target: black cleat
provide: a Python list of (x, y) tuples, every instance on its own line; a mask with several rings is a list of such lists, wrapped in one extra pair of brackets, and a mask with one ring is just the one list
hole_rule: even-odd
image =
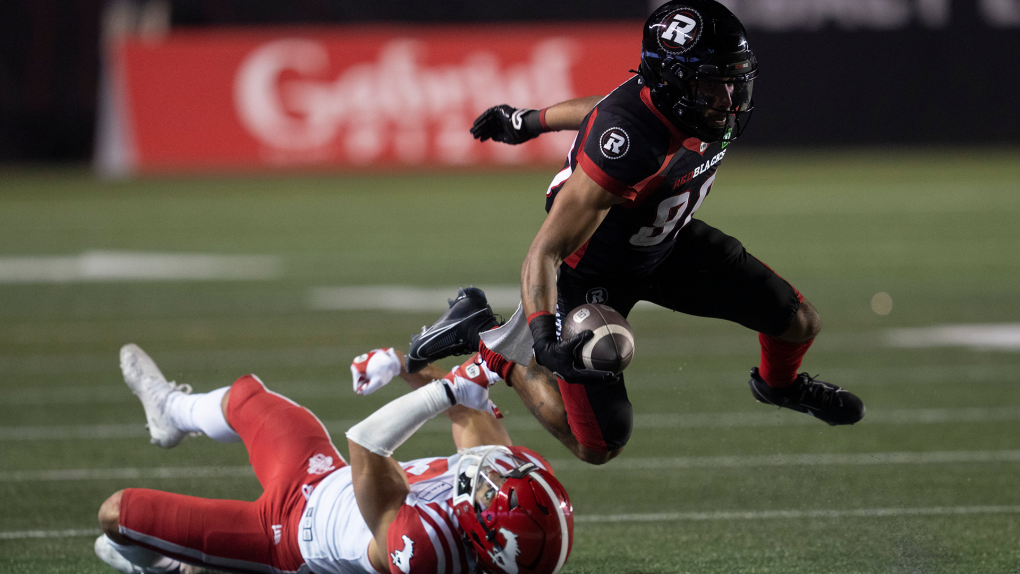
[(799, 374), (795, 382), (790, 387), (778, 388), (770, 387), (759, 374), (758, 368), (752, 368), (749, 384), (754, 398), (762, 403), (783, 407), (811, 415), (833, 426), (854, 424), (862, 419), (865, 413), (865, 407), (860, 398), (836, 385), (817, 380), (804, 372)]
[(457, 297), (449, 302), (450, 308), (430, 327), (423, 327), (421, 333), (412, 337), (409, 349), (406, 355), (405, 367), (408, 373), (416, 373), (432, 362), (453, 355), (464, 355), (474, 352), (478, 349), (480, 341), (479, 333), (489, 330), (500, 325), (487, 302), (484, 292), (480, 289), (473, 287), (459, 288)]

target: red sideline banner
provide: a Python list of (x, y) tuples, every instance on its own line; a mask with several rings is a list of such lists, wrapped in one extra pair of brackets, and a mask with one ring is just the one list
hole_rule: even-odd
[(504, 103), (537, 109), (576, 96), (607, 93), (627, 78), (638, 62), (641, 26), (634, 23), (619, 24), (413, 27), (409, 26), (206, 30), (173, 32), (162, 41), (124, 40), (114, 48), (109, 73), (107, 116), (101, 129), (112, 132), (100, 154), (110, 154), (107, 169), (123, 173), (201, 170), (234, 170), (302, 168), (495, 165), (562, 162), (566, 156), (575, 133), (551, 134), (519, 146), (474, 142), (468, 130), (475, 117), (490, 106)]

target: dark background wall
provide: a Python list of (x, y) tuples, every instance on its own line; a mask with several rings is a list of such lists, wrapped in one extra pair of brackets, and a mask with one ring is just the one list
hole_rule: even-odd
[[(880, 144), (1020, 143), (1020, 114), (1013, 109), (1020, 92), (1015, 60), (1020, 54), (1020, 0), (724, 0), (746, 23), (763, 72), (755, 88), (757, 111), (745, 138), (746, 144), (802, 146)], [(0, 0), (0, 162), (85, 160), (91, 155), (100, 60), (100, 30), (105, 3), (101, 0)], [(398, 0), (355, 2), (332, 0), (170, 0), (170, 20), (173, 26), (380, 22), (502, 22), (560, 20), (643, 20), (651, 8), (648, 3), (605, 0), (520, 0), (499, 3), (463, 0), (413, 4)]]

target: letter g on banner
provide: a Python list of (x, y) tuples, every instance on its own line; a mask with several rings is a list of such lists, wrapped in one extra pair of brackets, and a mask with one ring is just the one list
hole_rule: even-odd
[(284, 94), (299, 95), (313, 88), (310, 82), (292, 81), (294, 90), (283, 90), (278, 80), (284, 71), (293, 71), (305, 77), (326, 72), (329, 68), (329, 56), (324, 46), (317, 42), (303, 39), (285, 39), (264, 44), (248, 55), (239, 67), (234, 84), (234, 99), (237, 112), (242, 124), (262, 143), (273, 148), (296, 151), (309, 150), (321, 147), (331, 142), (339, 129), (338, 122), (318, 117), (311, 105), (312, 98), (290, 98), (285, 100)]

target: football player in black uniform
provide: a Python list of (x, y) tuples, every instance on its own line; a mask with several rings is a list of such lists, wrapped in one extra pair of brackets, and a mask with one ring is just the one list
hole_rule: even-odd
[(522, 269), (522, 299), (538, 363), (557, 375), (557, 383), (573, 436), (585, 447), (580, 458), (601, 463), (615, 456), (630, 438), (632, 414), (622, 375), (582, 369), (578, 364), (575, 351), (591, 334), (560, 342), (557, 318), (583, 303), (605, 303), (626, 316), (638, 301), (645, 300), (682, 313), (730, 320), (760, 333), (761, 363), (751, 370), (750, 387), (756, 400), (810, 414), (832, 425), (856, 423), (864, 416), (864, 405), (857, 396), (798, 371), (802, 358), (821, 328), (818, 312), (793, 286), (745, 250), (740, 241), (692, 217), (710, 192), (728, 147), (744, 130), (753, 108), (752, 87), (759, 68), (739, 19), (714, 0), (674, 0), (658, 8), (645, 23), (639, 72), (604, 98), (589, 97), (558, 104), (545, 110), (519, 110), (506, 105), (492, 107), (477, 119), (471, 131), (477, 137), (516, 145), (551, 129), (579, 129), (565, 167), (555, 177), (546, 195), (547, 216), (531, 246)]

